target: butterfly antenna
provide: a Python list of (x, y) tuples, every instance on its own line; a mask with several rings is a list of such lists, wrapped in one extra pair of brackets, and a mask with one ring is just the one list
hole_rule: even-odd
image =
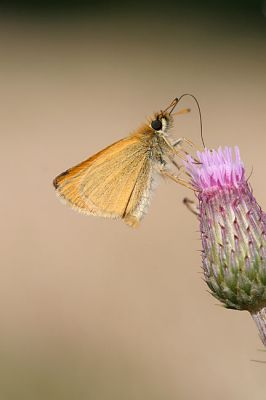
[(182, 98), (186, 96), (192, 97), (196, 103), (199, 113), (200, 125), (201, 135), (200, 133), (201, 137), (201, 140), (204, 147), (204, 148), (206, 147), (205, 144), (203, 136), (203, 131), (202, 116), (200, 107), (199, 103), (197, 99), (194, 95), (190, 94), (185, 94), (181, 95), (178, 99), (178, 104)]
[[(175, 108), (179, 101), (178, 97), (177, 99), (176, 97), (164, 111), (161, 111), (164, 113), (168, 111), (169, 114), (173, 113), (172, 112)], [(170, 108), (170, 112), (169, 110)]]

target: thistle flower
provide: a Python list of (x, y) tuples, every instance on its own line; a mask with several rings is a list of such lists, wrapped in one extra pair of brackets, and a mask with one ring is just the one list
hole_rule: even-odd
[(240, 158), (239, 150), (236, 146), (233, 156), (233, 150), (227, 147), (216, 151), (206, 149), (202, 152), (197, 152), (198, 164), (189, 155), (186, 164), (186, 169), (190, 176), (192, 185), (195, 190), (199, 203), (199, 213), (201, 236), (203, 250), (202, 255), (204, 278), (213, 295), (228, 308), (238, 310), (246, 310), (250, 312), (258, 328), (263, 343), (266, 347), (266, 217), (253, 195), (251, 188), (245, 176), (244, 166)]

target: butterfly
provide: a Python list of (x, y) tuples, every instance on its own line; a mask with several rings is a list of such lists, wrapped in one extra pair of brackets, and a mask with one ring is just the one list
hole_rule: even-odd
[(174, 122), (174, 115), (191, 111), (187, 108), (173, 114), (174, 109), (179, 101), (176, 97), (165, 110), (156, 113), (138, 129), (127, 137), (117, 141), (86, 160), (58, 175), (53, 182), (54, 186), (59, 197), (74, 209), (85, 214), (120, 219), (132, 227), (137, 227), (148, 209), (154, 188), (159, 175), (168, 177), (179, 183), (187, 186), (186, 181), (173, 174), (169, 169), (170, 163), (180, 169), (175, 160), (176, 155), (180, 153), (184, 141), (191, 143), (188, 139), (179, 138), (175, 143), (171, 143), (168, 133)]

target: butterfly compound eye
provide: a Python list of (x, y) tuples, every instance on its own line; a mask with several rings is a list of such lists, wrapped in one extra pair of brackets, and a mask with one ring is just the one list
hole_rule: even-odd
[(151, 126), (154, 130), (159, 131), (157, 130), (161, 130), (162, 126), (162, 124), (161, 120), (157, 119), (155, 121), (154, 119), (151, 123)]

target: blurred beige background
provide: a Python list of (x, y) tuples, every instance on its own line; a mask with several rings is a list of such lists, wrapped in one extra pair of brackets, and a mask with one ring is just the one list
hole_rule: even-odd
[[(266, 357), (253, 322), (247, 313), (224, 310), (208, 292), (201, 275), (200, 245), (197, 220), (182, 205), (182, 198), (192, 194), (171, 182), (158, 187), (149, 212), (138, 230), (132, 230), (121, 222), (83, 216), (62, 205), (55, 196), (51, 180), (59, 173), (127, 134), (139, 125), (151, 113), (166, 106), (174, 97), (190, 91), (197, 96), (202, 108), (206, 144), (211, 147), (238, 144), (248, 173), (253, 169), (251, 183), (258, 201), (266, 209), (265, 151), (266, 147), (265, 85), (266, 81), (265, 24), (257, 28), (244, 19), (236, 25), (231, 21), (225, 26), (220, 19), (192, 16), (188, 13), (173, 18), (169, 9), (166, 21), (160, 13), (150, 19), (148, 13), (135, 19), (126, 16), (48, 20), (44, 17), (35, 20), (4, 15), (0, 21), (0, 102), (1, 161), (2, 167), (0, 309), (0, 399), (69, 400), (127, 400), (222, 399), (261, 400), (266, 398)], [(199, 143), (199, 127), (197, 109), (188, 98), (182, 105), (192, 107), (192, 114), (178, 117), (173, 132)]]

